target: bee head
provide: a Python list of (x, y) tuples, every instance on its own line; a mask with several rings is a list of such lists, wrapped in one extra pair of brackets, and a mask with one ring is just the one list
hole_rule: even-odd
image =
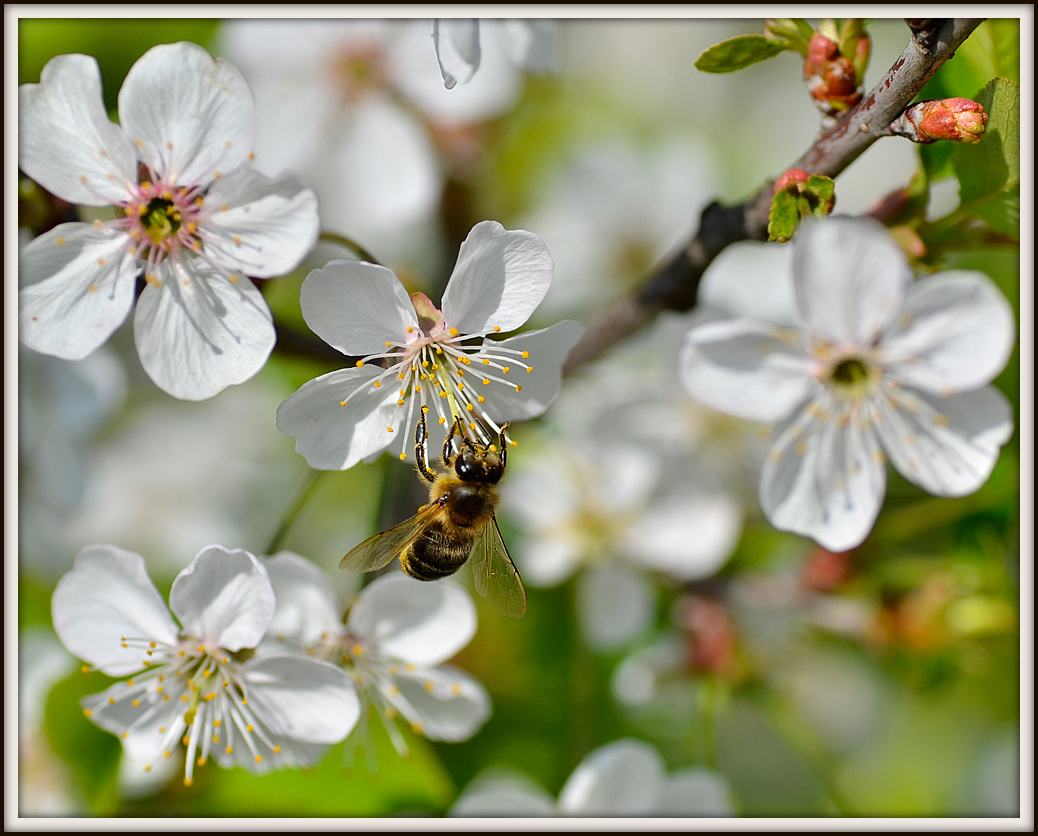
[(480, 482), (493, 484), (499, 481), (504, 469), (500, 456), (495, 450), (479, 450), (466, 447), (459, 452), (454, 463), (454, 468), (457, 475), (464, 482)]

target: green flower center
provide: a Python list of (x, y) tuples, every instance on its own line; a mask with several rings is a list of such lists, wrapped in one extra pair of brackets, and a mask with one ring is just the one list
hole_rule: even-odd
[(146, 211), (141, 218), (141, 225), (148, 236), (154, 243), (158, 244), (176, 235), (181, 226), (181, 215), (179, 209), (169, 200), (159, 197), (155, 197), (148, 203)]
[(841, 361), (836, 365), (831, 374), (831, 379), (838, 385), (852, 386), (860, 384), (868, 379), (869, 373), (865, 363), (858, 359), (852, 358)]

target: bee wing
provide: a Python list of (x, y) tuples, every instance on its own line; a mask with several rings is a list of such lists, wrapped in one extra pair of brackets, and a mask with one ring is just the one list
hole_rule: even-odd
[(413, 540), (418, 537), (432, 519), (439, 507), (439, 503), (433, 502), (423, 508), (413, 516), (399, 524), (369, 538), (362, 542), (343, 557), (339, 564), (341, 568), (359, 572), (368, 572), (381, 569), (402, 553)]
[(496, 610), (506, 616), (521, 617), (527, 609), (527, 594), (522, 580), (509, 554), (501, 534), (495, 517), (478, 538), (473, 551), (472, 566), (475, 589)]

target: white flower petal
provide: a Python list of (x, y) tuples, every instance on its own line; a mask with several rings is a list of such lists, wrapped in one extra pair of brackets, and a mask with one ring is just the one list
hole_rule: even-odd
[(634, 739), (622, 739), (596, 749), (581, 762), (564, 785), (559, 797), (559, 812), (572, 816), (643, 816), (653, 813), (653, 803), (665, 780), (664, 764), (653, 746)]
[(872, 429), (860, 427), (861, 419), (856, 417), (848, 427), (841, 426), (841, 416), (831, 414), (823, 421), (803, 413), (780, 434), (762, 469), (760, 484), (760, 502), (767, 519), (777, 528), (808, 536), (832, 551), (844, 551), (860, 545), (870, 531), (879, 512), (885, 490), (885, 471)]
[(797, 304), (802, 323), (814, 332), (828, 336), (841, 346), (867, 346), (894, 321), (901, 307), (905, 292), (911, 280), (911, 271), (902, 252), (881, 224), (859, 218), (830, 218), (825, 220), (806, 223), (793, 242), (794, 253), (793, 268)]
[(275, 607), (274, 591), (267, 572), (254, 556), (243, 550), (231, 550), (221, 546), (210, 546), (202, 551), (175, 579), (170, 592), (170, 607), (183, 626), (185, 634), (196, 638), (214, 653), (217, 647), (233, 652), (245, 648), (254, 648), (260, 642), (273, 615)]
[(693, 397), (718, 410), (753, 420), (772, 422), (787, 417), (816, 384), (812, 375), (812, 365), (806, 354), (803, 334), (752, 320), (733, 320), (708, 323), (695, 327), (688, 334), (680, 356), (680, 372), (685, 388)]
[(184, 400), (201, 400), (214, 396), (228, 386), (248, 380), (262, 368), (274, 347), (275, 337), (272, 316), (261, 293), (245, 277), (233, 283), (199, 259), (194, 258), (182, 264), (165, 261), (156, 272), (160, 285), (149, 283), (140, 296), (134, 320), (134, 335), (142, 366), (155, 383), (167, 393)]
[(741, 532), (741, 515), (739, 506), (727, 496), (673, 496), (659, 499), (647, 508), (628, 531), (624, 539), (626, 551), (647, 567), (663, 571), (682, 581), (709, 577), (721, 568), (735, 549)]
[(276, 608), (266, 632), (280, 640), (290, 641), (305, 647), (317, 642), (324, 633), (338, 633), (341, 627), (335, 593), (328, 579), (317, 565), (291, 552), (283, 551), (262, 561), (271, 579), (276, 597)]
[(30, 242), (19, 254), (19, 336), (24, 343), (38, 352), (71, 360), (81, 359), (95, 350), (122, 324), (132, 309), (138, 260), (129, 251), (130, 239), (124, 231), (112, 229), (99, 229), (87, 224), (72, 223), (60, 225)]
[(530, 586), (545, 587), (556, 586), (572, 575), (579, 567), (585, 557), (581, 543), (576, 537), (554, 536), (550, 533), (540, 535), (532, 535), (519, 538), (514, 547), (515, 558), (518, 562), (522, 577)]
[(550, 19), (506, 19), (501, 21), (502, 39), (509, 54), (514, 63), (536, 73), (551, 73), (557, 70), (558, 35), (559, 31), (558, 21)]
[[(254, 733), (249, 733), (248, 742), (240, 730), (232, 722), (223, 727), (223, 738), (211, 754), (222, 768), (242, 767), (252, 774), (266, 774), (274, 770), (286, 768), (307, 768), (315, 765), (327, 751), (329, 744), (300, 742), (283, 736), (269, 727), (258, 717), (254, 717)], [(263, 741), (264, 737), (279, 749), (275, 751)]]
[(727, 782), (722, 775), (711, 770), (703, 768), (690, 768), (677, 771), (668, 776), (657, 797), (654, 811), (657, 815), (677, 817), (689, 816), (722, 817), (733, 815), (730, 793)]
[(353, 682), (345, 672), (333, 665), (302, 656), (283, 655), (279, 656), (256, 656), (243, 665), (240, 677), (249, 706), (259, 719), (276, 734), (292, 740), (307, 743), (335, 743), (345, 738), (353, 728), (360, 716), (360, 705)]
[(138, 143), (140, 157), (159, 175), (181, 185), (204, 184), (232, 171), (245, 162), (252, 149), (256, 128), (252, 96), (242, 74), (226, 60), (212, 58), (203, 48), (191, 43), (182, 42), (155, 46), (139, 59), (130, 70), (119, 93), (119, 115), (124, 130), (131, 140)]
[(379, 578), (367, 587), (351, 606), (347, 624), (348, 632), (374, 647), (387, 657), (418, 665), (434, 666), (450, 658), (470, 642), (476, 631), (476, 610), (468, 594), (460, 587), (448, 581), (430, 582), (419, 581), (402, 574), (391, 574)]
[[(176, 642), (179, 632), (167, 608), (147, 574), (142, 557), (112, 546), (85, 547), (77, 556), (73, 569), (60, 578), (52, 598), (52, 618), (55, 631), (67, 650), (111, 676), (121, 676), (143, 669), (145, 658), (141, 640), (172, 644)], [(135, 640), (127, 648), (127, 640)]]
[(526, 321), (543, 298), (551, 283), (554, 263), (542, 239), (535, 234), (522, 230), (507, 230), (496, 221), (484, 221), (475, 225), (461, 245), (457, 262), (442, 298), (442, 310), (445, 323), (463, 334), (485, 334), (497, 328), (502, 332), (512, 331)]
[[(285, 435), (297, 439), (296, 451), (305, 457), (311, 468), (330, 470), (344, 470), (390, 445), (399, 432), (409, 432), (409, 428), (400, 427), (405, 408), (397, 404), (399, 390), (390, 384), (375, 389), (371, 382), (385, 370), (377, 367), (365, 366), (334, 371), (306, 383), (277, 408), (276, 428)], [(394, 428), (396, 433), (387, 432), (388, 427)]]
[(876, 424), (880, 440), (893, 465), (906, 477), (930, 493), (941, 496), (961, 496), (974, 492), (986, 482), (999, 456), (1000, 447), (1011, 437), (1013, 430), (1012, 409), (1005, 397), (992, 386), (946, 398), (941, 398), (921, 393), (900, 392), (897, 409), (887, 400), (881, 404), (881, 420)]
[(42, 70), (40, 83), (20, 86), (18, 100), (19, 168), (54, 194), (68, 201), (84, 205), (101, 206), (126, 201), (137, 182), (137, 158), (133, 144), (120, 127), (109, 120), (103, 104), (100, 72), (96, 59), (83, 55), (72, 54), (55, 57)]
[(148, 761), (161, 758), (165, 751), (172, 751), (180, 742), (181, 735), (186, 727), (184, 720), (185, 703), (180, 699), (187, 687), (178, 687), (177, 683), (170, 683), (163, 694), (156, 693), (154, 682), (136, 682), (132, 685), (125, 681), (116, 683), (104, 691), (84, 698), (82, 704), (92, 722), (119, 737), (125, 749), (133, 758)]
[(206, 254), (216, 263), (229, 270), (261, 278), (284, 275), (297, 267), (317, 241), (320, 229), (316, 194), (294, 174), (286, 173), (274, 180), (246, 168), (215, 181), (205, 198), (205, 208), (216, 207), (204, 219), (204, 243)]
[(501, 772), (477, 777), (465, 790), (450, 809), (448, 815), (454, 817), (535, 817), (550, 816), (554, 814), (555, 803), (551, 795), (524, 775)]
[(491, 715), (491, 704), (489, 696), (481, 684), (463, 671), (447, 666), (400, 673), (395, 679), (400, 694), (388, 698), (406, 719), (420, 730), (421, 734), (431, 740), (457, 742), (471, 738)]
[(366, 355), (387, 353), (386, 342), (398, 343), (407, 341), (410, 335), (418, 335), (420, 330), (416, 312), (405, 289), (392, 271), (384, 267), (358, 261), (333, 260), (323, 268), (312, 271), (303, 282), (300, 293), (300, 306), (308, 326), (327, 343), (347, 355)]
[[(527, 359), (516, 358), (509, 374), (501, 376), (522, 387), (521, 392), (494, 382), (480, 388), (478, 393), (486, 398), (482, 408), (495, 421), (525, 420), (542, 414), (557, 395), (561, 384), (562, 367), (570, 351), (584, 333), (584, 326), (574, 321), (562, 321), (547, 328), (524, 333), (499, 342), (485, 340), (481, 348), (482, 353), (493, 354), (495, 346), (530, 353)], [(524, 368), (532, 368), (533, 372), (526, 372)]]
[(988, 383), (1004, 368), (1014, 347), (1016, 330), (1012, 308), (1000, 290), (983, 273), (968, 271), (948, 271), (925, 279), (909, 288), (903, 309), (896, 325), (883, 339), (884, 362), (890, 374), (907, 385), (943, 396), (950, 390), (959, 391), (973, 389)]
[(467, 82), (479, 66), (480, 58), (479, 21), (475, 19), (433, 19), (431, 23), (433, 40), (445, 87), (450, 90), (459, 83)]
[(649, 627), (655, 614), (656, 596), (655, 588), (643, 574), (625, 565), (599, 564), (590, 567), (578, 577), (577, 604), (580, 623), (587, 643), (596, 652), (610, 652), (628, 644)]
[(746, 241), (728, 246), (712, 261), (703, 275), (698, 294), (698, 305), (715, 308), (731, 316), (757, 319), (792, 327), (797, 321), (794, 294), (793, 271), (793, 248), (787, 244)]

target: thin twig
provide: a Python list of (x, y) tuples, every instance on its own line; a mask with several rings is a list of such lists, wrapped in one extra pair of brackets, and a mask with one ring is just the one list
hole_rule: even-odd
[[(769, 181), (747, 202), (730, 208), (713, 202), (702, 212), (699, 229), (686, 245), (650, 275), (633, 296), (619, 300), (598, 315), (568, 357), (563, 373), (570, 373), (653, 320), (663, 310), (688, 311), (695, 305), (702, 275), (714, 258), (729, 244), (744, 240), (766, 240), (773, 181)], [(819, 136), (810, 149), (787, 168), (802, 168), (809, 173), (836, 177), (876, 141), (966, 38), (983, 21), (979, 19), (934, 19), (907, 21), (914, 37), (881, 82), (836, 124)]]

